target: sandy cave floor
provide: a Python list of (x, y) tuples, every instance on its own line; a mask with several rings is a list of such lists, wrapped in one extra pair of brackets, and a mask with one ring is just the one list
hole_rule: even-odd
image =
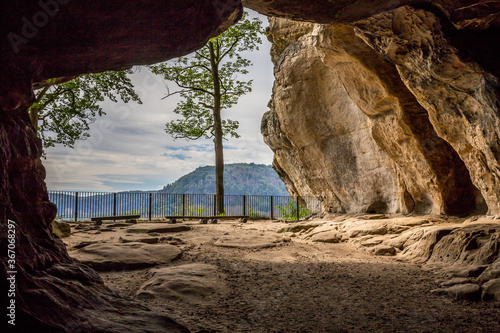
[[(240, 235), (253, 236), (274, 234), (287, 223), (255, 220), (245, 224), (234, 221), (226, 221), (215, 224), (202, 225), (194, 221), (185, 221), (193, 230), (169, 234), (182, 250), (182, 256), (167, 266), (180, 266), (192, 263), (204, 263), (216, 266), (217, 270), (209, 278), (216, 286), (214, 293), (202, 298), (187, 294), (183, 297), (139, 299), (147, 307), (166, 314), (186, 326), (193, 332), (461, 332), (500, 332), (500, 305), (493, 303), (454, 301), (444, 297), (431, 294), (431, 290), (437, 288), (442, 279), (434, 273), (426, 272), (410, 262), (397, 261), (397, 257), (375, 256), (357, 250), (349, 243), (316, 243), (295, 237), (285, 239), (275, 247), (260, 249), (243, 249), (214, 246), (214, 242), (222, 236)], [(153, 276), (149, 268), (140, 270), (105, 272), (99, 273), (107, 285), (123, 296), (137, 298), (136, 294), (144, 283)], [(128, 236), (124, 227), (96, 234), (79, 231), (64, 240), (69, 249), (83, 241), (117, 243), (120, 237)]]

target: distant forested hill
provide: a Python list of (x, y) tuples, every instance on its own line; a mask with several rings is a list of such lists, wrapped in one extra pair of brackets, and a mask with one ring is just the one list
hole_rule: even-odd
[[(226, 195), (268, 195), (285, 196), (289, 195), (283, 182), (271, 166), (250, 163), (250, 164), (237, 163), (239, 164), (226, 164), (224, 170), (224, 186)], [(183, 194), (215, 194), (215, 166), (206, 166), (198, 168), (192, 172), (180, 178), (175, 182), (164, 187), (160, 192)]]

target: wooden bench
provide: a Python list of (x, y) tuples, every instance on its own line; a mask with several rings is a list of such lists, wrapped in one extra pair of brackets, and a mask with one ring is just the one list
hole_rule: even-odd
[(219, 219), (240, 219), (243, 223), (247, 221), (249, 217), (248, 215), (231, 216), (227, 216), (224, 215), (220, 216), (165, 216), (165, 220), (166, 219), (174, 223), (175, 223), (176, 219), (199, 219), (203, 221), (212, 221), (212, 223), (217, 223), (215, 222)]
[(230, 216), (223, 215), (219, 216), (182, 216), (177, 215), (173, 216), (165, 216), (166, 219), (170, 219), (174, 218), (179, 219), (200, 219), (202, 218), (207, 219), (234, 219), (245, 218), (249, 218), (249, 216), (248, 215)]
[(138, 214), (134, 215), (130, 215), (114, 216), (107, 216), (95, 217), (91, 218), (91, 222), (92, 220), (95, 224), (96, 225), (101, 225), (103, 220), (119, 220), (136, 219), (140, 218), (140, 215)]

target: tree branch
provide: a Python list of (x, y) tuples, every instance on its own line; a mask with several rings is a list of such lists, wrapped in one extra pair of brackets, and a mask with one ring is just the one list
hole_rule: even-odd
[(197, 64), (189, 66), (181, 69), (183, 70), (183, 71), (188, 69), (198, 67), (203, 68), (209, 72), (211, 71), (208, 67), (202, 64)]
[(220, 40), (217, 39), (216, 41), (217, 47), (217, 57), (218, 61), (216, 62), (218, 62), (223, 58), (220, 58), (220, 53), (221, 45)]
[[(204, 135), (205, 135), (207, 131), (211, 128), (213, 129), (213, 125), (210, 125), (203, 129), (201, 134), (199, 136), (181, 135), (176, 135), (174, 136), (174, 140), (177, 139), (183, 139), (181, 138), (192, 140), (196, 140), (200, 138)], [(212, 137), (213, 135), (213, 130), (212, 132)]]
[(221, 78), (219, 78), (219, 82), (224, 91), (223, 95), (226, 95), (228, 90), (228, 88), (226, 88)]
[(173, 95), (182, 93), (191, 91), (189, 90), (182, 90), (176, 91), (172, 93), (169, 92), (169, 88), (167, 86), (167, 95), (161, 98), (161, 100), (163, 100)]
[(209, 109), (213, 110), (213, 106), (211, 106), (203, 102), (199, 102), (199, 104)]
[[(70, 89), (66, 89), (58, 91), (60, 87), (59, 86), (53, 94), (52, 92), (52, 95), (43, 105), (40, 109), (41, 110), (46, 109), (44, 108), (57, 98), (63, 93), (67, 91), (70, 91)], [(74, 102), (74, 99), (73, 97), (73, 99)], [(72, 95), (74, 96), (74, 94)]]
[(55, 78), (33, 83), (32, 86), (33, 90), (43, 89), (41, 88), (49, 87), (70, 81), (80, 76), (78, 75), (73, 75), (75, 76), (71, 76), (61, 77)]
[(203, 55), (197, 51), (195, 53), (199, 56), (207, 60), (211, 60), (209, 58)]
[(44, 87), (41, 92), (39, 92), (34, 103), (35, 104), (39, 103), (41, 100), (45, 95), (48, 90), (51, 86), (52, 85), (48, 85)]
[(176, 78), (172, 78), (171, 80), (181, 88), (186, 89), (198, 91), (214, 96), (215, 95), (211, 92), (201, 88), (192, 86), (186, 86), (180, 83), (179, 74), (178, 74)]
[(175, 80), (174, 81), (180, 88), (187, 89), (191, 90), (200, 91), (204, 93), (209, 94), (213, 96), (214, 96), (214, 94), (204, 89), (196, 87), (188, 86), (186, 86), (182, 85)]
[(236, 46), (240, 39), (238, 37), (232, 44), (222, 55), (219, 60), (219, 61), (223, 59), (232, 49)]

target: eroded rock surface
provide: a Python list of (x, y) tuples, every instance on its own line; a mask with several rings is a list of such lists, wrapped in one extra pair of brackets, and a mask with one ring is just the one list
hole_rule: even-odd
[(127, 232), (132, 234), (137, 233), (141, 234), (162, 233), (173, 233), (185, 231), (189, 231), (191, 229), (188, 225), (174, 224), (175, 225), (164, 223), (143, 223), (127, 228)]
[(89, 245), (71, 253), (72, 257), (93, 268), (99, 271), (126, 270), (145, 268), (161, 264), (167, 264), (179, 258), (182, 252), (178, 247), (166, 244), (156, 245), (145, 244), (137, 242), (136, 243), (114, 244), (102, 243)]
[(251, 235), (227, 235), (219, 238), (214, 244), (215, 246), (224, 247), (238, 248), (245, 249), (260, 249), (274, 247), (283, 242), (283, 238), (272, 235), (257, 235), (259, 236)]
[(183, 265), (153, 269), (149, 271), (153, 274), (153, 277), (142, 285), (137, 293), (137, 297), (141, 299), (161, 298), (171, 300), (181, 300), (190, 303), (197, 303), (202, 302), (208, 297), (217, 291), (223, 288), (222, 283), (217, 277), (217, 267), (212, 265), (197, 263)]
[[(463, 214), (478, 212), (500, 213), (498, 186), (498, 102), (499, 4), (491, 1), (443, 0), (423, 3), (419, 1), (353, 1), (246, 0), (246, 5), (267, 14), (323, 23), (343, 23), (357, 26), (355, 32), (365, 44), (353, 38), (353, 29), (344, 27), (344, 37), (330, 45), (332, 27), (305, 27), (305, 41), (284, 46), (302, 67), (289, 72), (290, 92), (307, 99), (300, 89), (313, 95), (322, 105), (315, 115), (294, 113), (300, 121), (299, 129), (319, 131), (313, 135), (305, 131), (300, 138), (280, 123), (287, 107), (278, 105), (282, 111), (268, 114), (267, 139), (275, 150), (283, 150), (275, 166), (293, 194), (322, 196), (326, 208), (332, 211), (406, 212)], [(55, 77), (66, 78), (85, 73), (128, 68), (134, 65), (154, 63), (191, 52), (236, 20), (241, 13), (240, 2), (231, 0), (143, 1), (79, 0), (51, 2), (51, 9), (37, 1), (3, 2), (0, 47), (0, 60), (4, 67), (0, 75), (0, 207), (2, 244), (6, 243), (7, 219), (16, 221), (17, 307), (20, 330), (55, 331), (143, 332), (145, 326), (151, 331), (186, 331), (166, 317), (154, 314), (132, 302), (122, 299), (107, 289), (94, 271), (70, 259), (61, 241), (52, 237), (51, 223), (56, 213), (56, 207), (49, 202), (44, 182), (45, 172), (40, 159), (41, 148), (26, 111), (33, 101), (32, 84)], [(407, 239), (403, 244), (425, 240), (431, 244), (450, 232), (438, 229), (419, 232)], [(310, 64), (310, 68), (328, 78), (317, 85), (315, 76), (308, 78), (319, 92), (299, 82)], [(480, 275), (498, 276), (498, 263), (492, 263)], [(330, 105), (345, 108), (347, 117), (331, 115)], [(1, 276), (7, 276), (7, 258), (2, 254)], [(319, 36), (326, 37), (315, 48), (310, 45)], [(484, 265), (478, 264), (471, 272), (479, 272)], [(317, 170), (308, 159), (319, 161)], [(365, 239), (364, 244), (374, 244), (379, 241)], [(342, 144), (337, 147), (334, 137), (338, 137)], [(335, 91), (333, 99), (327, 88)], [(384, 63), (388, 59), (394, 67)]]
[(310, 221), (307, 228), (305, 222), (296, 223), (279, 231), (287, 233), (294, 232), (296, 237), (316, 242), (333, 243), (347, 242), (373, 255), (392, 256), (420, 264), (424, 269), (432, 271), (447, 279), (441, 284), (442, 288), (434, 290), (433, 293), (450, 297), (459, 300), (496, 300), (498, 296), (498, 279), (500, 275), (500, 222), (487, 217), (468, 219), (470, 220), (440, 218), (433, 216), (407, 217), (401, 216), (379, 216), (375, 219), (365, 216), (328, 215), (322, 220)]
[(409, 0), (388, 1), (382, 0), (341, 0), (333, 1), (323, 0), (319, 1), (287, 0), (243, 0), (244, 5), (269, 16), (275, 16), (302, 21), (307, 21), (321, 23), (344, 22), (353, 22), (384, 12), (390, 11), (402, 6), (411, 5), (438, 11), (444, 14), (456, 25), (460, 27), (480, 30), (499, 25), (498, 3), (481, 0), (435, 0), (428, 2)]
[(500, 120), (498, 116), (499, 97), (497, 71), (489, 59), (475, 55), (466, 37), (468, 28), (454, 26), (434, 9), (404, 6), (354, 23), (354, 27), (340, 24), (315, 24), (270, 18), (269, 38), (273, 45), (271, 53), (274, 64), (275, 83), (269, 111), (263, 116), (262, 131), (265, 142), (276, 152), (273, 165), (291, 193), (302, 196), (314, 195), (322, 197), (324, 209), (333, 212), (420, 213), (463, 215), (474, 213), (499, 213), (498, 153), (500, 141), (497, 134)]

